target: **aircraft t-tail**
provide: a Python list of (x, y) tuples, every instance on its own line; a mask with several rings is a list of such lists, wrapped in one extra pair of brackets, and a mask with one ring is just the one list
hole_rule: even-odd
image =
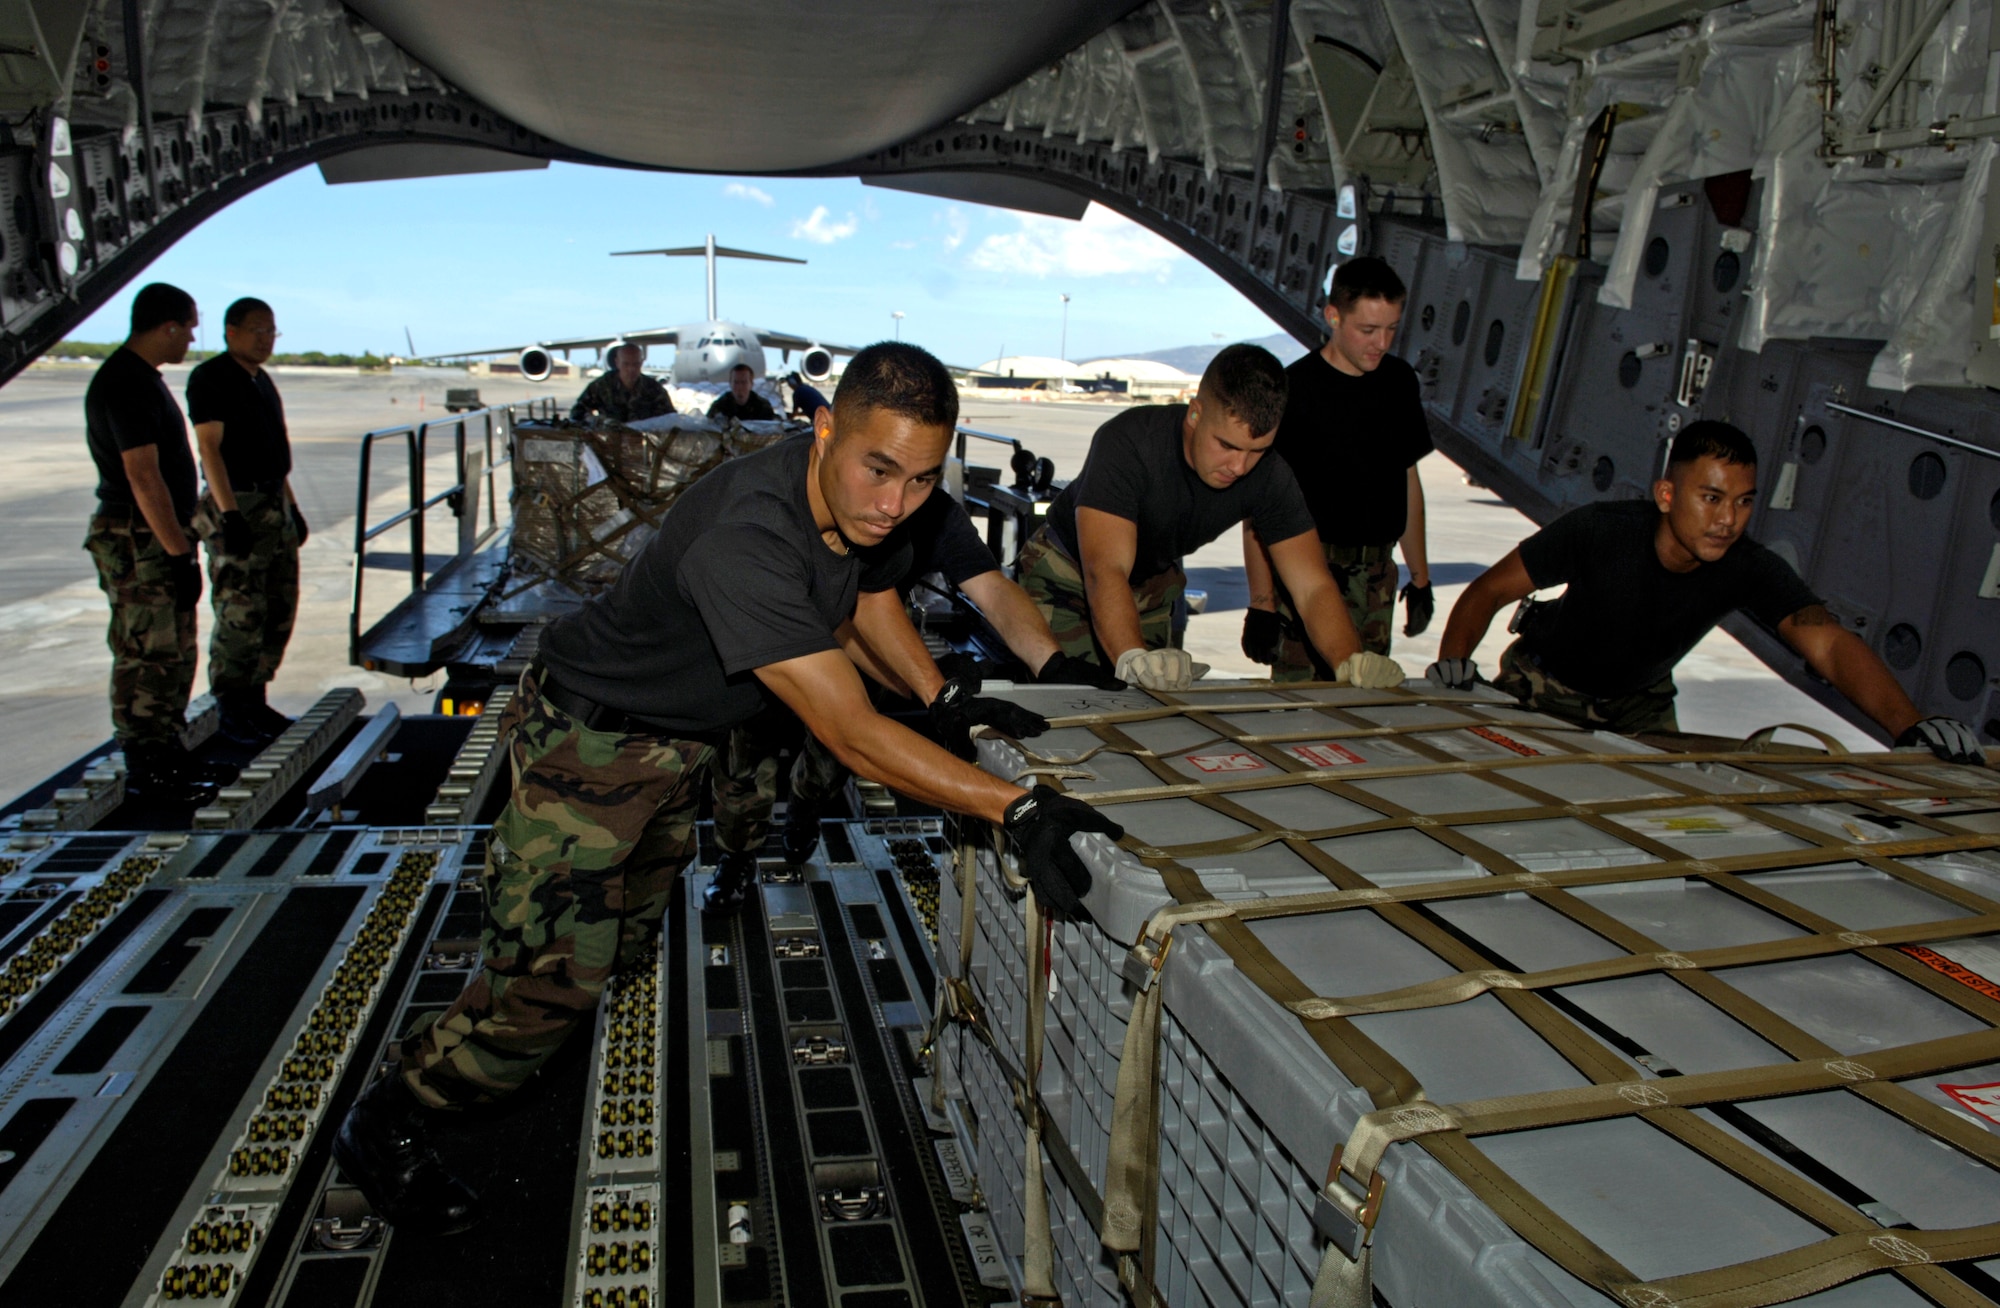
[(516, 353), (522, 375), (530, 381), (545, 381), (553, 371), (553, 353), (582, 349), (608, 350), (611, 345), (675, 345), (671, 379), (678, 384), (717, 382), (727, 384), (734, 367), (747, 364), (758, 379), (766, 376), (765, 348), (776, 348), (788, 363), (792, 351), (800, 351), (799, 372), (809, 381), (818, 382), (830, 377), (835, 356), (856, 354), (858, 347), (824, 344), (800, 335), (752, 327), (744, 323), (720, 319), (717, 314), (716, 263), (718, 257), (801, 264), (806, 260), (717, 245), (712, 233), (701, 246), (611, 252), (618, 257), (649, 255), (706, 259), (706, 320), (699, 323), (454, 353), (449, 358)]

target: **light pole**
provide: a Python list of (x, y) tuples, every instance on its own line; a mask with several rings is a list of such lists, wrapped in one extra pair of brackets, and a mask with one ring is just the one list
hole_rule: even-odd
[(891, 317), (895, 322), (895, 339), (900, 342), (900, 328), (901, 322), (905, 316), (904, 311), (892, 311)]
[(1063, 362), (1067, 362), (1066, 340), (1067, 324), (1067, 309), (1071, 299), (1070, 294), (1063, 293), (1059, 295), (1062, 305), (1062, 329), (1060, 351), (1059, 356)]

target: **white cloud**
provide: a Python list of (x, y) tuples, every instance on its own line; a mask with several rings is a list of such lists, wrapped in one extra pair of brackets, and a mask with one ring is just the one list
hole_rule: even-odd
[(723, 188), (723, 193), (726, 197), (750, 200), (765, 207), (774, 205), (774, 197), (756, 186), (732, 181)]
[(935, 218), (946, 226), (947, 232), (943, 239), (943, 245), (947, 252), (955, 250), (963, 243), (969, 232), (970, 222), (964, 212), (955, 206), (950, 206)]
[(890, 249), (907, 250), (917, 248), (918, 242), (914, 240), (898, 240), (890, 242)]
[(1079, 222), (1036, 215), (1017, 215), (1020, 226), (1016, 232), (986, 237), (973, 251), (968, 261), (972, 267), (987, 271), (1044, 278), (1057, 273), (1072, 277), (1115, 275), (1149, 275), (1165, 281), (1174, 265), (1186, 257), (1167, 241), (1119, 215), (1093, 204)]
[(844, 221), (829, 222), (829, 211), (825, 205), (815, 207), (807, 218), (794, 220), (791, 230), (792, 237), (820, 244), (830, 244), (854, 235), (859, 226), (859, 221), (852, 212), (848, 213)]

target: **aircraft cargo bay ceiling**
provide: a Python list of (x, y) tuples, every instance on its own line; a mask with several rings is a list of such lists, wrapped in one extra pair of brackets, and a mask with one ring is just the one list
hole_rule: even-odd
[[(316, 162), (339, 181), (575, 161), (740, 173), (860, 175), (866, 182), (1074, 216), (1095, 200), (1149, 227), (1205, 263), (1302, 340), (1316, 341), (1316, 297), (1333, 262), (1353, 251), (1384, 254), (1412, 285), (1401, 350), (1418, 368), (1441, 448), (1538, 520), (1589, 499), (1643, 494), (1671, 433), (1696, 416), (1727, 417), (1750, 430), (1762, 453), (1760, 533), (1895, 667), (1925, 710), (1963, 718), (2000, 740), (2000, 410), (1984, 386), (2000, 383), (2000, 216), (1987, 187), (2000, 126), (1992, 0), (1198, 0), (770, 5), (604, 0), (581, 7), (438, 0), (94, 0), (0, 0), (0, 108), (19, 124), (0, 177), (0, 377), (12, 375), (206, 215), (285, 171)], [(1738, 618), (1731, 629), (1809, 692), (1823, 691), (1772, 634)]]

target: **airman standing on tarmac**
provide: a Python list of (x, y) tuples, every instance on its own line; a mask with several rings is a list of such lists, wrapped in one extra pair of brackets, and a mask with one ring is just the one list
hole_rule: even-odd
[(586, 385), (571, 409), (570, 420), (581, 423), (596, 418), (623, 423), (674, 413), (673, 402), (661, 382), (643, 371), (645, 352), (641, 345), (618, 341), (608, 349), (605, 357), (606, 371)]

